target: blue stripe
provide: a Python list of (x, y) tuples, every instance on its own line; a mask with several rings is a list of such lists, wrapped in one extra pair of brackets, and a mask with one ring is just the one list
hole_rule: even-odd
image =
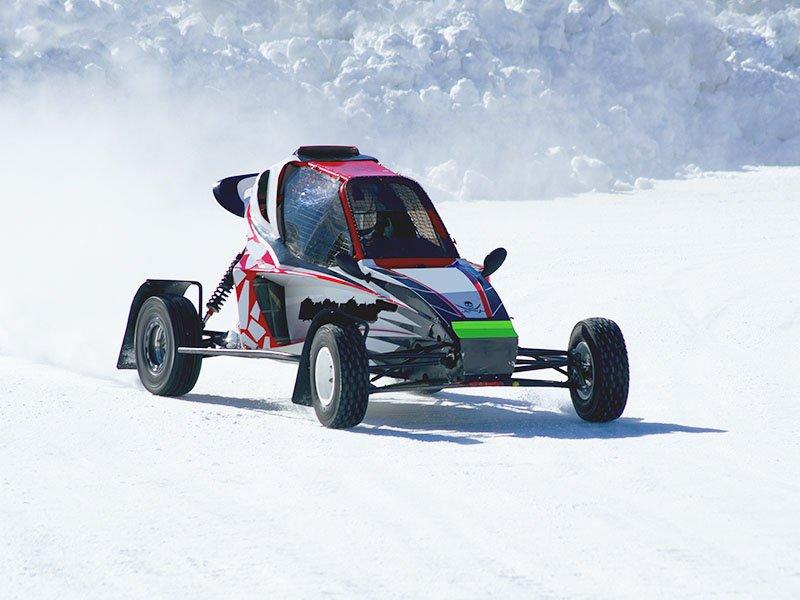
[(463, 315), (457, 311), (445, 300), (441, 294), (419, 282), (416, 281), (407, 276), (392, 270), (383, 268), (377, 268), (377, 270), (394, 278), (421, 297), (437, 314), (442, 320), (449, 324), (452, 320), (463, 318)]

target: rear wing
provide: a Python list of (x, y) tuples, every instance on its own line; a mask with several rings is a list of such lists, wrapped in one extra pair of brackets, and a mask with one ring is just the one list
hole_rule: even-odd
[(245, 195), (254, 186), (258, 173), (252, 173), (250, 174), (238, 175), (225, 178), (219, 180), (213, 189), (214, 196), (218, 203), (224, 208), (235, 215), (240, 217), (244, 217), (247, 199)]

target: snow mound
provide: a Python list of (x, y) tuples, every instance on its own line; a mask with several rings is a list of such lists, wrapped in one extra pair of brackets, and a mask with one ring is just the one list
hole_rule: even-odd
[(755, 2), (558, 0), (310, 1), (289, 2), (184, 0), (168, 4), (119, 0), (29, 0), (0, 6), (0, 93), (10, 97), (42, 86), (57, 97), (67, 82), (93, 97), (107, 91), (144, 99), (159, 91), (188, 105), (202, 101), (225, 110), (230, 130), (267, 131), (277, 122), (284, 124), (273, 145), (333, 141), (357, 144), (424, 181), (439, 198), (533, 198), (585, 190), (630, 189), (638, 178), (669, 178), (691, 163), (703, 170), (733, 168), (749, 163), (792, 164), (800, 160), (800, 9), (787, 2)]

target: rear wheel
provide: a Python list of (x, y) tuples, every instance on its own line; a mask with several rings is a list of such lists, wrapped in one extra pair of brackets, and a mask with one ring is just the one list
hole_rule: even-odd
[(196, 355), (178, 354), (178, 347), (197, 347), (201, 339), (201, 329), (200, 320), (194, 307), (188, 299), (182, 296), (165, 294), (148, 298), (142, 305), (137, 316), (134, 341), (137, 369), (143, 386), (153, 394), (167, 396), (181, 396), (191, 391), (197, 381), (202, 363), (201, 357)]
[(622, 415), (627, 401), (629, 381), (629, 367), (625, 341), (617, 324), (609, 319), (599, 318), (590, 318), (576, 324), (570, 337), (569, 346), (569, 379), (572, 385), (570, 392), (575, 410), (582, 419), (593, 422), (606, 422), (616, 419)]
[(317, 330), (310, 349), (310, 383), (312, 402), (319, 421), (327, 428), (349, 428), (361, 423), (367, 410), (369, 391), (369, 377), (367, 353), (363, 336), (356, 327), (327, 324)]

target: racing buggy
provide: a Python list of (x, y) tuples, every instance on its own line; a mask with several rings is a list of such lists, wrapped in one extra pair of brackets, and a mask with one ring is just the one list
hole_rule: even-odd
[[(155, 395), (182, 396), (195, 387), (204, 357), (227, 356), (271, 359), (299, 363), (291, 401), (314, 408), (321, 423), (330, 428), (350, 428), (363, 421), (371, 394), (400, 391), (436, 392), (444, 388), (479, 386), (555, 387), (568, 389), (579, 417), (599, 423), (619, 418), (627, 403), (629, 376), (626, 346), (619, 327), (610, 319), (592, 318), (581, 321), (573, 328), (566, 350), (519, 347), (517, 332), (489, 278), (507, 258), (502, 247), (488, 253), (481, 266), (462, 259), (428, 195), (415, 181), (395, 173), (352, 146), (305, 146), (264, 172), (223, 178), (212, 191), (221, 206), (244, 220), (247, 233), (245, 248), (237, 255), (204, 306), (202, 286), (198, 281), (150, 279), (140, 286), (133, 299), (117, 367), (137, 370), (144, 387)], [(234, 289), (238, 308), (238, 328), (219, 332), (206, 326)], [(554, 379), (518, 377), (534, 371), (552, 371)], [(197, 309), (186, 296), (196, 289)]]

